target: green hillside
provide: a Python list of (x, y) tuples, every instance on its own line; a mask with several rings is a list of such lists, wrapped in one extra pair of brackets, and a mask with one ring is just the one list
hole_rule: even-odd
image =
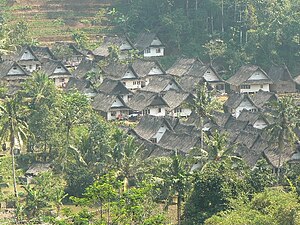
[(11, 23), (16, 23), (20, 21), (26, 22), (33, 38), (40, 42), (42, 44), (50, 44), (56, 41), (70, 41), (72, 33), (77, 30), (83, 31), (87, 33), (89, 37), (93, 40), (102, 32), (107, 32), (109, 26), (105, 16), (105, 12), (108, 7), (111, 6), (112, 1), (104, 0), (83, 0), (85, 1), (77, 0), (18, 0), (8, 4), (8, 13)]

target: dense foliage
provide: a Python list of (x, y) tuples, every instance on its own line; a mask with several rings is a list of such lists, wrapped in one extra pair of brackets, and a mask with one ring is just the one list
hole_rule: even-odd
[(117, 26), (117, 30), (133, 36), (142, 31), (152, 31), (157, 32), (164, 41), (170, 54), (184, 54), (190, 56), (197, 56), (208, 61), (215, 61), (225, 65), (226, 74), (231, 75), (243, 64), (248, 63), (257, 64), (268, 70), (272, 64), (286, 64), (295, 75), (299, 74), (300, 46), (299, 1), (295, 0), (286, 0), (282, 1), (272, 0), (262, 1), (256, 0), (252, 1), (242, 0), (209, 0), (205, 1), (195, 0), (164, 0), (160, 1), (150, 0), (123, 0), (117, 5), (115, 10), (111, 11), (112, 18)]

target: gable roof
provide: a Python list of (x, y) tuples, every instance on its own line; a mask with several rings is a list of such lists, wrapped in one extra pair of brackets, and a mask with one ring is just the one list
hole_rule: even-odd
[[(170, 109), (172, 110), (178, 107), (178, 106), (182, 106), (182, 104), (187, 104), (191, 102), (194, 97), (193, 95), (187, 92), (180, 91), (174, 90), (168, 90), (168, 91), (164, 93), (163, 98), (167, 103), (168, 104)], [(184, 107), (188, 107), (187, 105)]]
[(57, 60), (48, 60), (44, 62), (43, 63), (41, 67), (41, 71), (43, 71), (46, 75), (50, 77), (53, 76), (57, 75), (55, 72), (56, 69), (60, 67), (66, 71), (61, 74), (59, 72), (58, 75), (63, 75), (71, 76), (71, 74), (67, 68), (64, 65), (61, 61)]
[(181, 133), (175, 133), (167, 130), (162, 137), (160, 141), (157, 145), (165, 149), (170, 150), (177, 151), (186, 154), (188, 153), (195, 147), (200, 144), (200, 139), (198, 136), (194, 136), (189, 134)]
[(164, 91), (165, 91), (165, 89), (170, 83), (174, 84), (180, 91), (181, 87), (180, 86), (174, 78), (170, 76), (164, 75), (161, 76), (157, 75), (158, 76), (153, 76), (150, 80), (147, 86), (142, 89), (145, 91), (155, 92), (158, 93)]
[[(132, 48), (130, 49), (134, 49), (134, 47), (130, 40), (129, 41), (128, 37), (112, 36), (105, 36), (103, 37), (103, 41), (100, 45), (100, 46), (93, 50), (92, 52), (94, 55), (106, 57), (109, 56), (110, 51), (109, 50), (110, 47), (112, 46), (116, 46), (120, 48), (122, 45), (122, 44), (126, 43)], [(130, 50), (129, 48), (128, 50)]]
[[(108, 112), (110, 109), (115, 108), (125, 109), (129, 109), (128, 107), (121, 97), (117, 95), (111, 95), (99, 92), (94, 98), (92, 103), (92, 107), (96, 110), (99, 111)], [(113, 103), (117, 100), (118, 100), (124, 105), (121, 107), (112, 107)]]
[[(21, 62), (28, 60), (21, 59), (23, 55), (27, 52), (31, 52), (29, 53), (34, 57), (34, 61), (40, 62), (39, 61), (39, 59), (35, 53), (30, 46), (26, 45), (25, 46), (21, 46), (21, 47), (17, 49), (17, 51), (13, 53), (8, 55), (4, 55), (3, 58), (5, 60), (9, 60), (17, 62), (23, 61)], [(27, 61), (30, 61), (33, 59), (31, 59)]]
[[(206, 83), (206, 82), (203, 77), (198, 77), (189, 75), (185, 75), (180, 78), (179, 83), (183, 90), (191, 93), (195, 91), (196, 90), (196, 86), (199, 85)], [(208, 88), (212, 89), (210, 84), (206, 84), (208, 85)]]
[(124, 85), (121, 81), (117, 80), (113, 80), (108, 78), (105, 78), (99, 87), (98, 90), (99, 91), (107, 94), (116, 95), (128, 94), (131, 93)]
[(225, 109), (226, 108), (235, 109), (240, 105), (242, 101), (247, 100), (254, 106), (258, 107), (250, 97), (247, 93), (232, 93), (234, 94), (230, 94), (227, 100), (224, 104)]
[(73, 89), (80, 91), (78, 92), (89, 93), (96, 93), (96, 92), (92, 86), (91, 82), (85, 79), (81, 79), (73, 77), (71, 77), (68, 82), (66, 86), (66, 90), (69, 91)]
[[(140, 33), (136, 39), (134, 46), (136, 48), (140, 51), (142, 51), (151, 46), (152, 41), (156, 38), (158, 38), (159, 39), (155, 33), (150, 33), (142, 32), (144, 33)], [(161, 45), (159, 46), (163, 46), (165, 45)]]
[(275, 93), (271, 92), (270, 92), (259, 90), (259, 91), (252, 95), (251, 98), (255, 105), (260, 108), (264, 107), (268, 102), (275, 101), (278, 99)]
[(185, 58), (184, 57), (177, 59), (175, 62), (166, 72), (171, 75), (176, 76), (180, 76), (178, 77), (185, 75), (192, 67), (195, 63), (198, 64), (202, 64), (203, 66), (203, 62), (196, 58)]
[(49, 47), (33, 46), (31, 46), (31, 48), (36, 55), (39, 59), (46, 58), (47, 58), (51, 59), (56, 60), (56, 58), (52, 52), (49, 48)]
[(272, 65), (268, 73), (269, 77), (275, 82), (282, 81), (292, 81), (293, 83), (293, 79), (287, 67), (285, 66), (278, 66)]
[(137, 77), (137, 76), (134, 72), (127, 64), (122, 64), (117, 62), (113, 62), (103, 67), (101, 67), (102, 70), (105, 74), (105, 76), (111, 79), (114, 79), (121, 80), (122, 78), (128, 70), (132, 71), (135, 76)]
[(154, 107), (168, 107), (168, 105), (165, 101), (161, 96), (161, 95), (156, 93), (143, 91), (138, 91), (128, 103), (128, 106), (133, 109), (139, 111), (141, 111), (146, 108), (151, 106)]
[(78, 78), (85, 78), (86, 74), (89, 72), (95, 72), (100, 71), (100, 69), (98, 65), (97, 66), (97, 61), (93, 60), (91, 60), (84, 58), (77, 67), (73, 73), (74, 76)]
[(260, 119), (265, 121), (268, 125), (268, 121), (261, 112), (252, 112), (244, 109), (240, 114), (237, 119), (237, 120), (244, 121), (249, 121), (249, 124), (253, 126), (254, 125), (256, 121)]
[[(10, 77), (13, 78), (11, 77), (29, 76), (29, 73), (24, 69), (16, 62), (10, 61), (5, 61), (1, 63), (0, 64), (0, 78)], [(21, 73), (13, 75), (8, 75), (9, 71), (15, 67), (18, 68), (21, 72)]]
[(157, 68), (161, 70), (163, 74), (166, 74), (165, 70), (162, 67), (158, 61), (154, 60), (136, 59), (131, 65), (132, 68), (139, 77), (143, 77), (148, 76), (150, 72), (153, 68)]
[(166, 126), (168, 130), (173, 130), (172, 126), (169, 124), (168, 120), (165, 119), (165, 117), (159, 117), (148, 115), (144, 115), (146, 116), (143, 116), (137, 125), (133, 130), (136, 134), (143, 138), (147, 140), (150, 140), (158, 131), (162, 126)]
[(227, 82), (233, 85), (238, 86), (244, 83), (249, 83), (258, 82), (256, 81), (248, 81), (248, 80), (256, 71), (260, 71), (268, 78), (266, 79), (259, 80), (260, 83), (273, 83), (271, 79), (266, 73), (266, 72), (262, 70), (259, 66), (253, 65), (245, 65), (241, 67), (240, 68), (232, 77), (227, 80)]

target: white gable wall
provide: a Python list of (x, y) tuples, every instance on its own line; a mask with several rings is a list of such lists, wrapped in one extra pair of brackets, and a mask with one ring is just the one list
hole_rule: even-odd
[(160, 38), (155, 37), (157, 38), (154, 38), (154, 39), (151, 43), (152, 46), (158, 45), (162, 45), (162, 42), (158, 39)]
[(67, 83), (68, 83), (69, 79), (69, 77), (61, 76), (63, 77), (57, 77), (53, 78), (55, 86), (59, 88), (65, 88)]
[(203, 78), (208, 82), (215, 81), (219, 81), (219, 79), (212, 69), (208, 68), (206, 72), (204, 74)]
[(168, 130), (166, 125), (162, 125), (157, 132), (157, 133), (151, 138), (156, 139), (156, 143), (158, 143), (166, 131), (167, 130)]
[(179, 87), (176, 85), (177, 84), (171, 81), (163, 90), (163, 91), (167, 91), (171, 89), (175, 90), (179, 90)]
[(132, 50), (132, 48), (128, 42), (124, 43), (122, 43), (120, 47), (121, 52), (122, 51), (127, 50)]
[(262, 119), (258, 119), (253, 125), (253, 127), (258, 129), (262, 129), (266, 127), (267, 127), (267, 123), (263, 120)]
[(32, 55), (30, 51), (24, 51), (23, 55), (21, 56), (20, 60), (36, 60), (36, 58)]
[(112, 105), (111, 107), (113, 108), (114, 107), (120, 107), (124, 106), (122, 102), (117, 98), (116, 99)]
[(264, 73), (260, 71), (257, 71), (253, 73), (250, 77), (250, 78), (247, 79), (249, 80), (260, 80), (269, 79)]
[(255, 111), (259, 110), (247, 99), (244, 99), (236, 109), (233, 113), (233, 116), (236, 118), (240, 115), (241, 111), (245, 109), (249, 111)]
[(158, 67), (153, 67), (150, 71), (148, 75), (163, 75), (164, 74), (162, 70)]
[(157, 107), (147, 107), (147, 108), (143, 110), (142, 114), (145, 115), (161, 116), (165, 116), (166, 114), (166, 108), (163, 106), (159, 108)]
[(126, 71), (122, 78), (122, 79), (135, 78), (136, 78), (136, 77), (132, 71), (131, 70), (127, 70), (129, 71)]
[(67, 72), (62, 66), (58, 66), (58, 68), (57, 66), (53, 73), (55, 74), (60, 73), (66, 73)]
[(16, 66), (15, 66), (13, 67), (9, 70), (9, 71), (7, 75), (25, 75), (25, 73), (21, 70), (22, 69)]
[(144, 57), (155, 57), (164, 56), (164, 47), (150, 47), (144, 50)]

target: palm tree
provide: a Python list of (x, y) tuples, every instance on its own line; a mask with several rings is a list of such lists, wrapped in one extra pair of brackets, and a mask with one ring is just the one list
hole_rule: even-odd
[(14, 193), (15, 197), (18, 197), (16, 181), (15, 164), (15, 148), (17, 144), (21, 147), (23, 142), (27, 139), (28, 131), (28, 127), (25, 119), (26, 109), (22, 104), (22, 100), (18, 95), (13, 97), (6, 97), (0, 106), (0, 110), (1, 122), (2, 127), (0, 132), (1, 142), (5, 141), (9, 142), (10, 151), (12, 156), (12, 167), (13, 181)]
[(203, 133), (204, 119), (206, 118), (212, 121), (213, 121), (213, 119), (212, 112), (217, 109), (220, 108), (220, 104), (214, 97), (212, 91), (209, 91), (208, 88), (207, 83), (204, 83), (197, 87), (196, 86), (196, 90), (195, 97), (190, 105), (190, 108), (195, 112), (198, 117), (199, 115), (201, 130), (201, 150), (203, 150), (204, 144), (204, 131)]
[(299, 107), (296, 106), (292, 97), (281, 97), (278, 101), (274, 101), (269, 104), (269, 111), (266, 113), (272, 118), (273, 124), (267, 127), (267, 129), (270, 135), (270, 144), (274, 145), (278, 150), (279, 157), (278, 158), (278, 162), (277, 179), (279, 183), (280, 170), (282, 161), (282, 152), (283, 154), (285, 144), (292, 144), (297, 138), (295, 132), (295, 128), (299, 122)]

